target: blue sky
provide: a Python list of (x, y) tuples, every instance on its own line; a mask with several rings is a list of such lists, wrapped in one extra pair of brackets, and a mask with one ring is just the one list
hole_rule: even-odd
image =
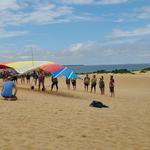
[(113, 64), (136, 63), (150, 63), (150, 0), (31, 0), (0, 0), (0, 61), (18, 61), (31, 60), (31, 51), (33, 50), (35, 60), (48, 60), (55, 61), (62, 64)]

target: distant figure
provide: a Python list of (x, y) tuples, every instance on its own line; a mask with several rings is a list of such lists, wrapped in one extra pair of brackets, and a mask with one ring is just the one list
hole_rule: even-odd
[(11, 81), (15, 81), (13, 82), (18, 83), (18, 79), (17, 75), (16, 75), (12, 76), (12, 77)]
[(0, 79), (3, 79), (3, 74), (4, 73), (0, 72)]
[(96, 88), (97, 80), (95, 75), (93, 75), (93, 78), (91, 80), (91, 92), (92, 92), (94, 88), (94, 92), (96, 92)]
[(25, 84), (25, 75), (23, 73), (21, 76), (20, 74), (21, 84)]
[(70, 82), (71, 82), (69, 78), (66, 78), (66, 84), (69, 91), (70, 88)]
[[(17, 100), (16, 93), (17, 95), (17, 88), (14, 82), (12, 81), (11, 80), (9, 77), (6, 77), (4, 80), (3, 84), (2, 85), (2, 93), (1, 91), (2, 98), (3, 96), (5, 100)], [(13, 88), (14, 90), (14, 95), (13, 92)]]
[(109, 87), (110, 89), (110, 93), (111, 95), (109, 96), (114, 97), (115, 96), (114, 91), (114, 82), (115, 82), (112, 75), (110, 77)]
[(38, 74), (35, 70), (32, 74), (32, 76), (34, 81), (35, 87), (37, 85), (38, 75)]
[(9, 75), (9, 73), (7, 71), (3, 71), (3, 82)]
[(45, 77), (44, 72), (39, 72), (38, 81), (38, 90), (40, 90), (42, 84), (42, 91), (45, 91), (45, 82), (44, 84), (45, 80)]
[(76, 90), (76, 78), (72, 78), (74, 79), (71, 79), (72, 87), (73, 85), (73, 90)]
[(30, 84), (30, 77), (31, 77), (29, 73), (27, 73), (26, 76), (27, 84)]
[(55, 85), (57, 92), (58, 90), (58, 79), (57, 78), (53, 78), (52, 76), (51, 81), (52, 81), (51, 90), (52, 91)]
[(105, 88), (104, 77), (102, 75), (99, 81), (99, 87), (102, 95), (106, 94), (105, 93)]
[(88, 92), (88, 88), (90, 83), (90, 79), (87, 73), (86, 76), (84, 79), (84, 90)]

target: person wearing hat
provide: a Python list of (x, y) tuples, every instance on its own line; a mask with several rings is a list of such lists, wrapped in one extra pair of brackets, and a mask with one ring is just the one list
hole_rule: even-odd
[[(16, 93), (17, 95), (17, 88), (14, 82), (12, 80), (11, 82), (11, 77), (7, 77), (6, 79), (5, 77), (3, 84), (2, 85), (2, 89), (1, 93), (2, 97), (4, 97), (5, 100), (17, 100)], [(14, 89), (14, 93), (13, 91)]]

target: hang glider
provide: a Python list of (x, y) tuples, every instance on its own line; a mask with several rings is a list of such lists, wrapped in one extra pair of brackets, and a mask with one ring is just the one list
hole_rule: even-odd
[(21, 61), (19, 62), (4, 62), (0, 63), (0, 67), (1, 69), (6, 68), (12, 68), (16, 71), (21, 74), (25, 73), (29, 71), (39, 69), (44, 71), (48, 73), (49, 72), (53, 72), (61, 69), (65, 67), (61, 65), (54, 62), (48, 61)]
[(80, 78), (78, 75), (69, 68), (67, 67), (65, 67), (61, 69), (53, 72), (51, 73), (54, 78), (60, 77), (63, 76), (69, 79), (78, 78)]

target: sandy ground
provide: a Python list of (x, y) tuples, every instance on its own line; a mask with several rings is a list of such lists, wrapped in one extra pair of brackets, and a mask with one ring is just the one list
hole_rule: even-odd
[[(49, 92), (49, 80), (47, 79), (46, 87), (48, 92), (31, 91), (27, 85), (18, 85), (19, 89), (18, 94), (19, 101), (4, 101), (1, 97), (0, 106), (0, 150), (150, 150), (150, 73), (145, 74), (127, 75), (115, 75), (116, 89), (116, 97), (112, 99), (109, 95), (108, 84), (109, 75), (104, 75), (106, 86), (106, 96), (101, 96), (98, 87), (97, 89), (97, 94), (84, 92), (83, 87), (83, 81), (78, 79), (77, 86), (77, 91), (67, 90), (64, 79), (59, 79), (60, 88), (58, 93), (56, 92)], [(89, 105), (93, 99), (99, 100), (109, 106), (109, 108), (98, 109), (89, 107)]]

